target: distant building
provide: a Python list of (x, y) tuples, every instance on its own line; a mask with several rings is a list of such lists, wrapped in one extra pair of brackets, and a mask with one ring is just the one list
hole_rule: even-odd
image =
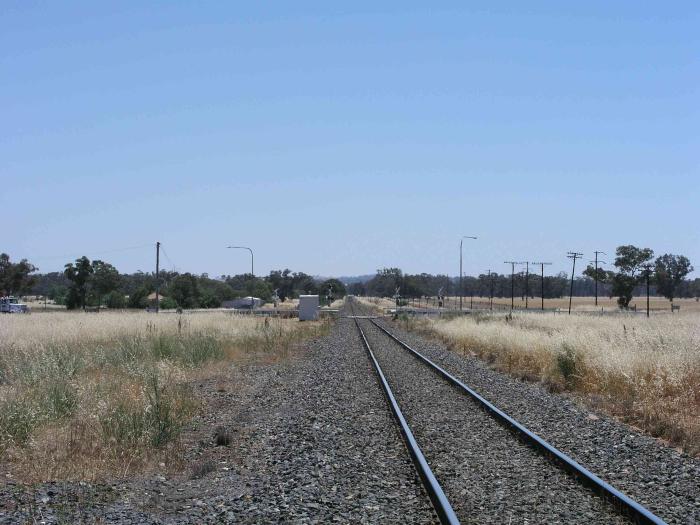
[(222, 302), (222, 308), (243, 309), (250, 309), (252, 305), (256, 308), (261, 306), (265, 303), (262, 299), (249, 296), (247, 297), (239, 298)]

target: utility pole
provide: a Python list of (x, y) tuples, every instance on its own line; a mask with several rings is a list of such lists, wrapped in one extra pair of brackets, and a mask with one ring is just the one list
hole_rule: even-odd
[(508, 261), (503, 262), (506, 264), (511, 264), (511, 312), (514, 308), (514, 268), (516, 264), (523, 264), (522, 262)]
[(475, 240), (478, 238), (474, 236), (462, 236), (460, 243), (460, 273), (459, 277), (460, 299), (460, 312), (463, 308), (463, 269), (462, 271), (463, 265), (463, 239), (471, 239)]
[(488, 273), (488, 277), (490, 284), (490, 293), (489, 297), (490, 301), (490, 310), (493, 310), (493, 279), (491, 270), (489, 268)]
[(648, 319), (650, 315), (650, 280), (651, 270), (654, 266), (648, 263), (643, 265), (645, 275), (646, 279), (646, 315)]
[(541, 267), (541, 310), (544, 311), (544, 266), (546, 265), (550, 265), (553, 263), (549, 262), (532, 262), (532, 264), (540, 265)]
[(567, 257), (572, 259), (573, 261), (571, 280), (569, 306), (568, 313), (570, 316), (571, 310), (574, 279), (575, 271), (575, 263), (577, 259), (582, 257), (583, 255), (582, 253), (574, 252), (567, 252)]
[(595, 251), (595, 257), (594, 261), (595, 267), (595, 279), (594, 277), (595, 285), (595, 305), (597, 308), (598, 302), (598, 262), (605, 263), (605, 261), (599, 261), (598, 258), (598, 254), (607, 255), (605, 252), (599, 251)]
[(159, 311), (159, 289), (160, 285), (159, 272), (159, 255), (161, 242), (156, 242), (156, 298), (156, 313), (160, 312)]
[(526, 266), (525, 281), (525, 308), (527, 311), (528, 307), (529, 285), (529, 262), (525, 262)]

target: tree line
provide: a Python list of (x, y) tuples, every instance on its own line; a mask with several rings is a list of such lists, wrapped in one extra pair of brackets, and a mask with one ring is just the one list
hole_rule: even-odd
[[(40, 274), (35, 266), (25, 259), (15, 263), (4, 252), (0, 256), (0, 295), (37, 295), (46, 297), (71, 309), (93, 306), (106, 306), (112, 308), (145, 308), (153, 303), (152, 295), (159, 287), (162, 308), (217, 308), (225, 301), (251, 295), (267, 301), (293, 298), (305, 293), (340, 298), (346, 294), (346, 286), (337, 279), (320, 280), (303, 272), (293, 272), (288, 269), (271, 271), (266, 277), (256, 277), (251, 274), (225, 275), (215, 279), (203, 274), (161, 271), (157, 280), (155, 273), (122, 274), (110, 263), (100, 260), (90, 260), (84, 256), (65, 265), (64, 271)], [(627, 308), (634, 295), (643, 295), (648, 277), (651, 295), (662, 295), (670, 300), (682, 297), (700, 298), (700, 277), (692, 280), (686, 278), (693, 268), (688, 258), (682, 255), (664, 254), (654, 259), (654, 250), (623, 244), (616, 249), (615, 270), (596, 269), (590, 264), (573, 283), (573, 296), (593, 296), (597, 281), (599, 296), (617, 297), (620, 308)], [(541, 278), (540, 274), (519, 272), (513, 275), (493, 273), (462, 277), (462, 288), (464, 296), (497, 297), (510, 297), (512, 291), (515, 296), (559, 298), (569, 295), (570, 280), (565, 272)], [(393, 298), (397, 291), (402, 297), (411, 298), (459, 295), (459, 278), (425, 273), (405, 275), (400, 268), (383, 268), (367, 281), (348, 284), (347, 293)]]
[(8, 255), (3, 253), (0, 257), (0, 295), (33, 295), (46, 297), (57, 304), (64, 305), (69, 309), (105, 306), (111, 308), (146, 308), (154, 304), (153, 294), (158, 289), (161, 297), (160, 308), (218, 308), (225, 301), (252, 295), (265, 301), (292, 299), (301, 294), (318, 294), (324, 297), (342, 298), (346, 292), (345, 286), (338, 279), (317, 279), (302, 272), (293, 272), (288, 269), (271, 271), (266, 277), (257, 277), (250, 274), (226, 275), (213, 279), (206, 274), (199, 275), (169, 271), (160, 271), (157, 279), (155, 273), (138, 272), (130, 274), (122, 274), (110, 263), (97, 259), (91, 261), (86, 255), (66, 264), (63, 272), (37, 273), (38, 269), (25, 259), (13, 264)]
[[(654, 250), (624, 244), (616, 249), (615, 270), (606, 270), (589, 265), (580, 276), (574, 279), (572, 296), (594, 296), (597, 280), (599, 296), (618, 297), (618, 305), (622, 308), (627, 308), (634, 295), (644, 295), (648, 276), (650, 294), (663, 296), (672, 301), (676, 298), (700, 298), (700, 277), (692, 280), (685, 277), (694, 270), (688, 258), (682, 255), (665, 254), (654, 259)], [(524, 298), (526, 294), (530, 297), (562, 298), (571, 292), (569, 276), (564, 272), (542, 278), (540, 274), (520, 271), (514, 275), (493, 273), (475, 276), (464, 276), (462, 280), (462, 292), (464, 296), (495, 297), (501, 298), (513, 295)], [(405, 274), (398, 268), (385, 268), (377, 270), (376, 276), (365, 282), (352, 283), (348, 288), (349, 294), (394, 297), (398, 290), (400, 297), (409, 298), (444, 296), (458, 296), (460, 290), (459, 279), (445, 275), (417, 274)]]

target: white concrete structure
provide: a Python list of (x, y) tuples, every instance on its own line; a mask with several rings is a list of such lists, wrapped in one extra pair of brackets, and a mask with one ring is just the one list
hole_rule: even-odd
[(319, 302), (319, 295), (299, 295), (299, 321), (312, 320), (318, 320)]

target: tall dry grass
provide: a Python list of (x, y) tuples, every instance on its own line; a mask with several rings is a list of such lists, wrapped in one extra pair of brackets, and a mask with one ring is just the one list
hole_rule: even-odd
[(370, 308), (374, 311), (378, 313), (383, 313), (384, 310), (388, 308), (395, 308), (396, 306), (395, 301), (391, 299), (387, 298), (373, 297), (365, 297), (355, 296), (354, 300), (363, 305)]
[(632, 424), (685, 449), (690, 454), (700, 454), (700, 317), (697, 313), (657, 314), (648, 319), (642, 316), (618, 315), (613, 316), (536, 314), (518, 313), (511, 315), (482, 313), (448, 320), (428, 320), (415, 323), (414, 327), (437, 336), (458, 351), (477, 355), (501, 370), (522, 378), (541, 381), (554, 390), (565, 390), (583, 394), (589, 402)]
[(25, 480), (48, 479), (94, 479), (106, 473), (124, 475), (163, 457), (174, 458), (180, 432), (199, 407), (189, 384), (190, 380), (219, 372), (231, 363), (253, 358), (278, 359), (286, 356), (292, 344), (305, 336), (317, 335), (326, 329), (326, 323), (300, 323), (294, 320), (259, 319), (222, 312), (184, 315), (119, 312), (94, 314), (66, 312), (43, 315), (16, 315), (0, 317), (0, 460), (16, 467), (14, 471)]

